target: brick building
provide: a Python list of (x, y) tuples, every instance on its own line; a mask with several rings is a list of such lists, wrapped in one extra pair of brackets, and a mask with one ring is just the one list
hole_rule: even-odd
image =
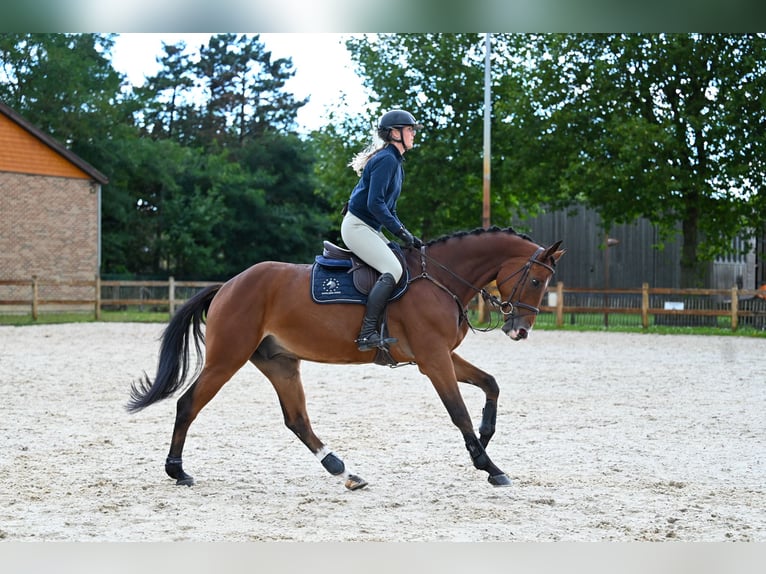
[[(101, 186), (109, 181), (105, 176), (53, 138), (36, 128), (8, 106), (0, 102), (0, 301), (19, 299), (21, 286), (2, 285), (2, 281), (30, 280), (35, 276), (46, 282), (94, 281), (100, 266), (100, 210)], [(49, 298), (72, 298), (74, 293), (48, 293)], [(87, 295), (93, 298), (92, 288)]]

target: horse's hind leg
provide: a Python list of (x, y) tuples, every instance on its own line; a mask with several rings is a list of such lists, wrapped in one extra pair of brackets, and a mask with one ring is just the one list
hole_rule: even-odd
[(170, 449), (166, 460), (165, 469), (167, 474), (172, 478), (176, 479), (177, 484), (190, 486), (194, 484), (194, 479), (183, 470), (182, 461), (182, 454), (189, 427), (201, 410), (215, 395), (226, 382), (233, 376), (237, 369), (231, 367), (224, 369), (206, 365), (197, 379), (177, 401), (177, 409)]
[(325, 469), (333, 475), (343, 477), (347, 489), (356, 490), (367, 485), (366, 481), (348, 471), (343, 461), (328, 449), (313, 431), (306, 408), (305, 395), (300, 375), (300, 360), (292, 356), (280, 354), (269, 356), (268, 342), (258, 350), (251, 360), (271, 382), (277, 394), (283, 414), (285, 424), (306, 446), (320, 461)]
[(458, 381), (473, 385), (481, 389), (485, 394), (486, 399), (484, 408), (482, 412), (482, 420), (479, 429), (481, 445), (486, 448), (495, 432), (497, 409), (497, 403), (499, 395), (499, 388), (494, 377), (470, 363), (455, 353), (452, 353), (452, 359), (455, 370), (456, 377)]

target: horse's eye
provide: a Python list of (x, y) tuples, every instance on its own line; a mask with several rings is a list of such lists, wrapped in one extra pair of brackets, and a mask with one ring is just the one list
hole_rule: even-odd
[(534, 279), (534, 277), (531, 281), (532, 285), (537, 288), (538, 287), (542, 284), (541, 283), (538, 279)]

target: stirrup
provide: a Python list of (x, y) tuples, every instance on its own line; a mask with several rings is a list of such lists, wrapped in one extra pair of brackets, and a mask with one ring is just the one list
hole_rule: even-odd
[(387, 337), (381, 338), (377, 331), (368, 336), (363, 338), (357, 338), (355, 341), (357, 344), (359, 351), (366, 351), (378, 348), (379, 349), (387, 349), (388, 345), (396, 343), (398, 339), (391, 337)]

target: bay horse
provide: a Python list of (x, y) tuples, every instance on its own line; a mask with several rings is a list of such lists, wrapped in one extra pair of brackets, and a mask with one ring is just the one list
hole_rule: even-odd
[[(200, 411), (248, 360), (268, 378), (277, 394), (286, 426), (305, 444), (330, 474), (340, 477), (350, 491), (367, 486), (367, 482), (348, 470), (342, 460), (313, 433), (300, 374), (301, 360), (331, 364), (361, 364), (375, 362), (376, 350), (358, 351), (355, 341), (364, 310), (363, 304), (317, 304), (310, 296), (311, 265), (269, 261), (259, 262), (224, 283), (205, 288), (182, 305), (172, 317), (162, 335), (155, 381), (145, 374), (131, 385), (127, 411), (136, 412), (187, 387), (177, 402), (175, 424), (164, 470), (181, 485), (192, 485), (195, 480), (182, 469), (182, 453), (189, 427)], [(495, 432), (499, 388), (495, 378), (462, 358), (455, 351), (471, 327), (466, 306), (478, 294), (501, 311), (503, 319), (502, 331), (515, 341), (525, 339), (533, 326), (556, 263), (563, 254), (559, 242), (545, 248), (511, 229), (492, 228), (457, 233), (431, 241), (419, 249), (402, 249), (408, 269), (408, 287), (404, 295), (388, 304), (387, 335), (399, 340), (387, 351), (394, 364), (405, 363), (416, 364), (420, 372), (429, 378), (455, 426), (460, 430), (474, 467), (488, 473), (488, 481), (495, 486), (510, 486), (510, 478), (491, 461), (485, 450)], [(485, 393), (485, 404), (477, 436), (457, 383), (473, 384)], [(194, 342), (197, 358), (196, 369), (190, 369), (190, 343)], [(500, 299), (483, 288), (495, 280)], [(204, 365), (201, 360), (203, 342), (205, 347)]]

